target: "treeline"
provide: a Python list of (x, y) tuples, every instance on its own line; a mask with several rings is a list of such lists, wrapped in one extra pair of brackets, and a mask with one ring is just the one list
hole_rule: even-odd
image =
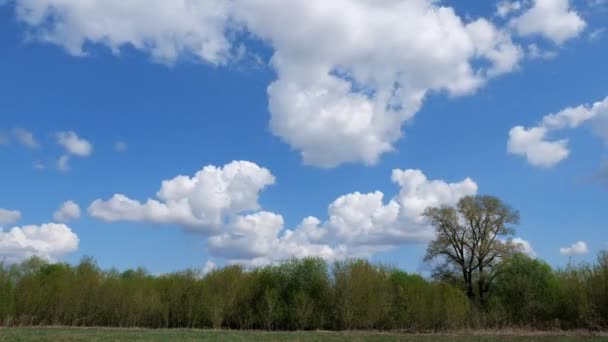
[(593, 264), (572, 265), (555, 271), (545, 262), (518, 254), (504, 262), (504, 268), (496, 278), (486, 304), (482, 307), (471, 302), (460, 284), (428, 279), (393, 268), (372, 264), (364, 260), (350, 260), (329, 265), (320, 259), (291, 260), (278, 265), (246, 270), (238, 266), (229, 266), (204, 275), (194, 270), (157, 276), (151, 275), (142, 269), (124, 271), (101, 270), (92, 259), (85, 258), (74, 267), (64, 263), (50, 264), (34, 258), (20, 264), (0, 266), (0, 321), (5, 326), (26, 325), (103, 326), (112, 327), (266, 329), (271, 330), (318, 329), (395, 329), (411, 331), (438, 331), (467, 328), (504, 328), (509, 327), (583, 329), (608, 329), (608, 253), (603, 252)]

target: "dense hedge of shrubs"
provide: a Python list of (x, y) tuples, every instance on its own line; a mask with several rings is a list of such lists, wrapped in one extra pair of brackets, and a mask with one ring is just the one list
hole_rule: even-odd
[(142, 269), (119, 272), (115, 270), (101, 271), (93, 260), (86, 258), (74, 267), (64, 263), (50, 264), (34, 258), (20, 264), (0, 266), (0, 322), (4, 325), (48, 325), (177, 328), (216, 328), (286, 330), (306, 329), (394, 329), (413, 331), (438, 331), (468, 328), (502, 328), (506, 327), (584, 329), (608, 329), (608, 253), (601, 253), (594, 264), (572, 265), (556, 271), (542, 261), (518, 254), (506, 262), (503, 272), (496, 278), (490, 298), (484, 307), (472, 305), (458, 284), (431, 280), (393, 268), (372, 264), (364, 260), (351, 260), (328, 265), (321, 259), (292, 260), (276, 265), (247, 270), (237, 266), (230, 266), (205, 274), (192, 270), (154, 277)]

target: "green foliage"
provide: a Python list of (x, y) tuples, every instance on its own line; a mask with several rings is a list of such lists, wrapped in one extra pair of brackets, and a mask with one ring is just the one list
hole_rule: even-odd
[(193, 269), (154, 277), (142, 268), (120, 272), (114, 269), (101, 270), (91, 258), (84, 258), (78, 265), (50, 264), (35, 258), (18, 265), (0, 264), (0, 324), (6, 326), (54, 325), (120, 327), (245, 329), (276, 330), (360, 329), (364, 330), (445, 331), (475, 327), (583, 328), (608, 329), (608, 253), (603, 252), (593, 265), (572, 265), (555, 272), (547, 263), (518, 254), (506, 259), (488, 295), (487, 305), (482, 308), (471, 302), (462, 288), (447, 281), (433, 280), (362, 260), (346, 260), (329, 266), (320, 258), (293, 259), (280, 264), (251, 269), (234, 266), (222, 268), (203, 275)]
[(501, 308), (505, 310), (508, 322), (522, 326), (529, 325), (534, 327), (544, 324), (550, 324), (552, 315), (555, 311), (554, 303), (556, 303), (559, 284), (556, 276), (548, 264), (539, 260), (530, 258), (523, 254), (516, 254), (506, 262), (501, 274), (497, 278), (495, 289), (495, 297)]

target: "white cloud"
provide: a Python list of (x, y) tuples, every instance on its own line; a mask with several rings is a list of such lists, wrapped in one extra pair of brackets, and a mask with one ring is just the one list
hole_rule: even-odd
[(57, 133), (57, 140), (58, 144), (62, 146), (68, 154), (69, 154), (81, 157), (87, 157), (91, 155), (93, 149), (91, 143), (85, 139), (79, 138), (77, 134), (72, 131), (67, 132), (61, 132)]
[(532, 258), (536, 258), (537, 254), (533, 248), (530, 242), (521, 238), (517, 237), (512, 240), (512, 243), (518, 248), (521, 253), (523, 253)]
[(40, 146), (40, 145), (36, 140), (33, 135), (33, 133), (23, 128), (15, 128), (11, 131), (14, 137), (18, 142), (27, 147), (32, 149), (41, 147)]
[(127, 145), (125, 142), (121, 141), (117, 141), (114, 146), (115, 150), (118, 152), (124, 152), (126, 151), (128, 146)]
[(170, 64), (183, 54), (191, 54), (209, 63), (220, 64), (226, 61), (230, 53), (230, 44), (224, 34), (227, 23), (227, 7), (230, 2), (219, 0), (190, 1), (140, 0), (91, 0), (83, 1), (61, 0), (15, 0), (16, 10), (18, 18), (29, 25), (32, 35), (43, 41), (51, 42), (63, 46), (70, 54), (83, 55), (87, 53), (85, 46), (90, 43), (103, 44), (110, 48), (112, 52), (118, 54), (122, 48), (131, 47), (148, 52), (156, 60)]
[(178, 176), (170, 180), (163, 181), (160, 189), (157, 193), (157, 199), (149, 199), (143, 203), (129, 198), (121, 194), (116, 194), (110, 199), (106, 201), (100, 199), (96, 200), (90, 205), (88, 210), (91, 215), (109, 222), (125, 220), (130, 221), (143, 221), (159, 223), (170, 223), (182, 225), (194, 230), (205, 231), (212, 230), (222, 225), (229, 216), (245, 211), (255, 210), (259, 208), (258, 199), (259, 192), (268, 186), (274, 183), (274, 178), (268, 170), (260, 167), (253, 163), (244, 161), (234, 161), (222, 167), (206, 166), (192, 177), (184, 176)]
[(522, 36), (540, 35), (552, 41), (557, 44), (561, 44), (570, 39), (577, 37), (586, 28), (586, 22), (575, 10), (571, 8), (570, 0), (534, 0), (533, 6), (520, 16), (511, 20), (510, 25)]
[(552, 167), (568, 157), (570, 153), (567, 140), (546, 141), (547, 128), (541, 127), (536, 127), (528, 129), (521, 126), (516, 126), (510, 130), (509, 134), (508, 149), (509, 153), (517, 155), (524, 156), (531, 165), (542, 167)]
[(536, 44), (533, 43), (528, 45), (527, 54), (528, 57), (532, 59), (546, 59), (544, 60), (551, 59), (557, 57), (557, 51), (545, 50), (541, 48)]
[(79, 243), (79, 238), (72, 231), (69, 227), (63, 224), (50, 223), (37, 226), (31, 225), (20, 227), (15, 227), (5, 231), (0, 228), (0, 260), (5, 260), (8, 264), (22, 261), (33, 256), (37, 256), (50, 261), (56, 261), (62, 258), (66, 255), (77, 250)]
[(300, 152), (305, 163), (323, 167), (330, 167), (349, 162), (376, 163), (382, 154), (393, 150), (393, 144), (402, 137), (402, 127), (420, 108), (428, 92), (442, 92), (454, 95), (470, 94), (482, 86), (489, 78), (514, 70), (523, 55), (521, 48), (512, 43), (509, 33), (483, 18), (468, 22), (456, 14), (454, 10), (433, 0), (424, 0), (371, 2), (367, 0), (277, 0), (193, 1), (131, 0), (89, 0), (83, 3), (66, 0), (16, 0), (17, 15), (30, 29), (30, 34), (40, 39), (61, 45), (75, 54), (82, 54), (87, 43), (107, 45), (117, 54), (124, 45), (150, 53), (154, 59), (170, 63), (184, 55), (194, 56), (205, 62), (220, 64), (230, 61), (231, 50), (242, 50), (242, 46), (230, 40), (226, 31), (245, 31), (267, 43), (274, 51), (271, 63), (279, 78), (268, 87), (271, 132)]
[(522, 2), (518, 1), (513, 1), (503, 0), (496, 5), (496, 15), (502, 18), (504, 18), (508, 16), (513, 13), (517, 12), (522, 9)]
[(274, 178), (268, 170), (250, 162), (239, 161), (228, 164), (223, 167), (206, 166), (193, 177), (180, 176), (163, 182), (156, 199), (150, 199), (143, 203), (118, 194), (106, 201), (96, 200), (89, 206), (89, 212), (92, 216), (108, 221), (127, 221), (148, 222), (180, 225), (187, 229), (206, 233), (209, 249), (213, 256), (225, 258), (230, 262), (259, 265), (286, 259), (290, 257), (318, 256), (329, 260), (342, 259), (346, 257), (366, 256), (404, 244), (427, 242), (434, 236), (434, 229), (426, 224), (421, 215), (428, 206), (453, 205), (463, 196), (477, 193), (477, 185), (469, 178), (457, 183), (449, 183), (438, 180), (429, 180), (420, 170), (393, 170), (392, 181), (401, 188), (397, 195), (385, 203), (384, 194), (378, 191), (366, 194), (356, 192), (342, 196), (328, 206), (328, 220), (322, 221), (314, 217), (307, 217), (295, 228), (285, 228), (283, 216), (264, 210), (258, 204), (259, 193), (267, 186), (274, 183)]
[[(275, 48), (271, 63), (278, 73), (278, 78), (268, 89), (272, 132), (300, 152), (305, 163), (325, 167), (332, 167), (345, 162), (361, 162), (374, 165), (382, 154), (391, 151), (395, 142), (402, 137), (401, 128), (420, 108), (428, 91), (441, 91), (456, 95), (470, 94), (483, 85), (488, 78), (515, 69), (522, 55), (520, 48), (511, 43), (510, 36), (483, 18), (466, 24), (451, 8), (439, 6), (428, 0), (375, 2), (338, 0), (334, 1), (314, 0), (283, 1), (277, 0), (261, 1), (248, 0), (239, 2), (238, 21), (243, 21), (248, 29)], [(488, 68), (475, 66), (479, 60), (488, 61)], [(284, 30), (285, 26), (299, 29)], [(418, 34), (423, 27), (424, 35)]]
[(17, 210), (11, 210), (0, 208), (0, 225), (5, 224), (12, 224), (18, 221), (21, 217), (21, 212)]
[(578, 241), (569, 247), (566, 247), (560, 248), (560, 253), (563, 255), (567, 256), (571, 256), (584, 255), (588, 253), (588, 248), (586, 243), (582, 241)]
[(292, 257), (316, 256), (331, 260), (353, 257), (368, 257), (378, 252), (388, 250), (401, 245), (413, 243), (426, 243), (434, 237), (434, 229), (425, 223), (421, 213), (429, 206), (454, 205), (462, 196), (473, 195), (477, 192), (477, 186), (470, 178), (458, 183), (448, 183), (436, 180), (428, 180), (420, 170), (393, 170), (392, 181), (400, 186), (399, 194), (384, 204), (384, 194), (378, 191), (366, 194), (355, 192), (340, 197), (328, 206), (328, 219), (323, 222), (314, 217), (307, 217), (295, 229), (284, 229), (282, 216), (268, 212), (260, 212), (250, 215), (237, 217), (235, 221), (226, 227), (224, 233), (209, 238), (209, 246), (214, 254), (238, 263), (257, 265), (279, 261)]
[(53, 214), (53, 219), (58, 222), (68, 222), (80, 218), (81, 213), (79, 205), (75, 201), (70, 200), (63, 203), (59, 209)]
[(62, 171), (66, 171), (70, 170), (69, 163), (71, 156), (83, 157), (87, 157), (91, 155), (93, 151), (93, 147), (91, 143), (85, 139), (79, 137), (76, 133), (72, 131), (66, 132), (59, 132), (56, 136), (58, 144), (64, 148), (65, 154), (60, 157), (57, 162), (57, 168)]
[(550, 132), (577, 128), (588, 121), (591, 125), (591, 130), (608, 144), (608, 98), (590, 105), (582, 105), (575, 107), (569, 107), (557, 113), (546, 115), (536, 127), (526, 128), (519, 126), (514, 127), (510, 130), (507, 148), (509, 153), (525, 157), (530, 164), (541, 167), (552, 167), (568, 157), (570, 153), (568, 146), (568, 140), (564, 139), (558, 140), (548, 140), (547, 136)]

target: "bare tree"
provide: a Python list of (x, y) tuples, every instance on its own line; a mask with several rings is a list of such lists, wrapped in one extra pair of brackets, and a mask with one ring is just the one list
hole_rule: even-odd
[(468, 196), (461, 199), (455, 207), (435, 207), (427, 208), (424, 215), (436, 230), (436, 238), (428, 245), (425, 257), (426, 261), (438, 260), (440, 263), (436, 270), (435, 274), (442, 277), (449, 277), (461, 280), (468, 297), (481, 305), (485, 302), (487, 294), (495, 277), (499, 274), (503, 260), (517, 250), (511, 241), (514, 231), (513, 225), (519, 224), (519, 213), (512, 209), (497, 198), (490, 196)]

